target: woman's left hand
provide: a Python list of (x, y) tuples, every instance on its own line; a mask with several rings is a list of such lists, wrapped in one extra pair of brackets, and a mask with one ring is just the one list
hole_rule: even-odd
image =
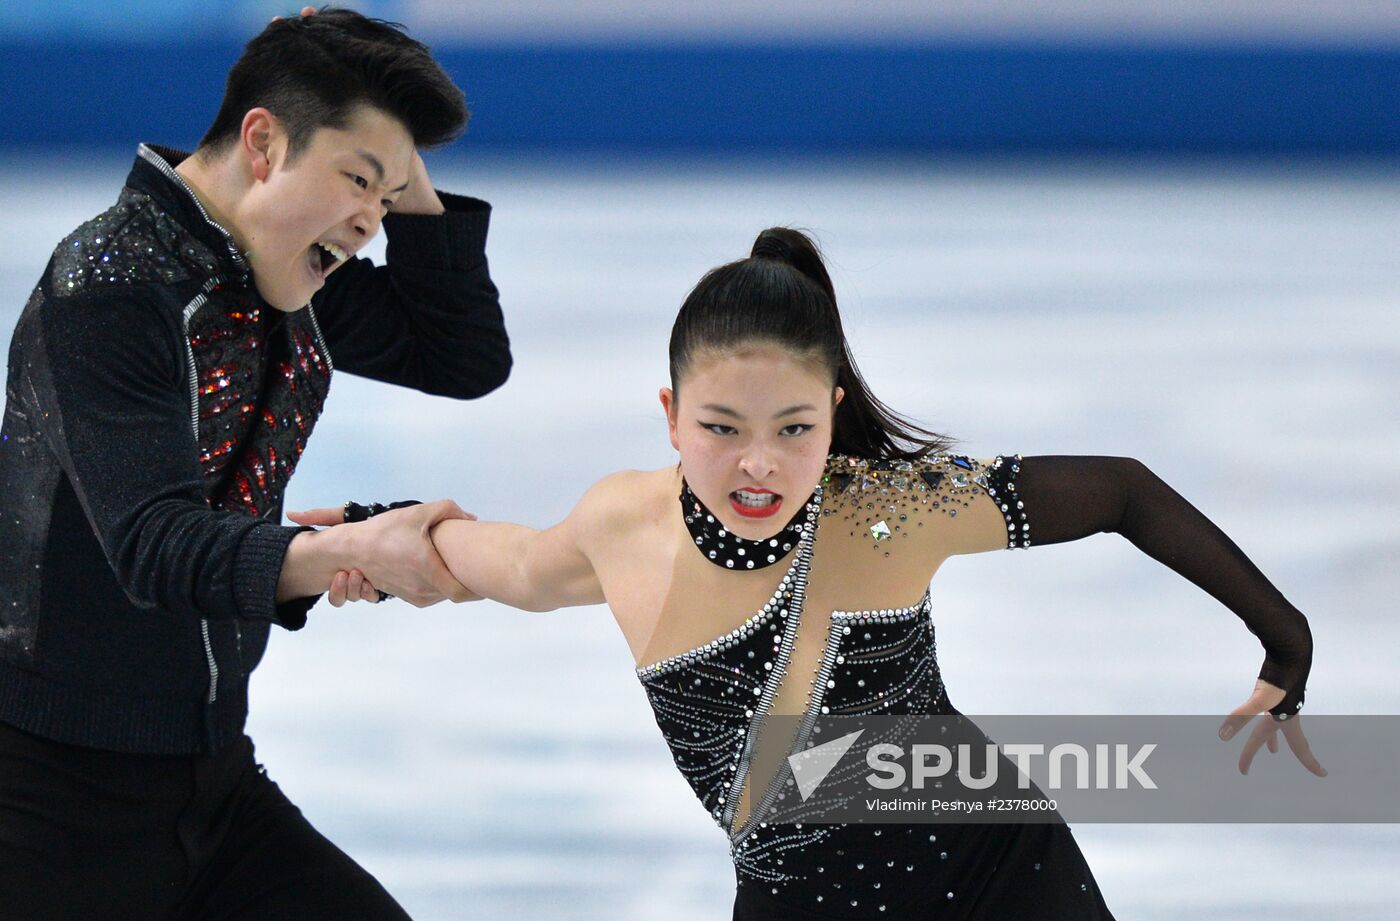
[(327, 599), (333, 607), (339, 607), (350, 601), (360, 601), (377, 602), (381, 600), (381, 594), (361, 571), (355, 569), (348, 571), (339, 571), (333, 578), (327, 592)]
[(1259, 679), (1251, 696), (1223, 721), (1218, 731), (1219, 738), (1228, 741), (1259, 714), (1264, 716), (1256, 722), (1241, 752), (1238, 764), (1241, 774), (1247, 774), (1255, 754), (1264, 746), (1272, 753), (1279, 752), (1278, 735), (1280, 729), (1290, 749), (1307, 770), (1319, 777), (1327, 777), (1327, 772), (1313, 754), (1303, 731), (1299, 715), (1283, 721), (1275, 720), (1268, 711), (1279, 704), (1287, 694), (1283, 689)]
[[(333, 607), (343, 606), (346, 602), (363, 601), (374, 603), (384, 600), (380, 592), (360, 570), (354, 569), (347, 571), (342, 570), (336, 573), (327, 591), (326, 598)], [(483, 600), (479, 594), (471, 593), (467, 597), (461, 598), (458, 603)]]

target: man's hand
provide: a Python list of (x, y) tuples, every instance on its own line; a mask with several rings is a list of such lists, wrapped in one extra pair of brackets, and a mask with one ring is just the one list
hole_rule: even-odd
[(305, 526), (328, 526), (329, 530), (297, 536), (290, 545), (279, 588), (279, 598), (315, 594), (329, 585), (334, 593), (341, 570), (345, 572), (343, 600), (350, 597), (351, 572), (360, 572), (354, 595), (364, 598), (377, 597), (379, 589), (393, 594), (420, 608), (448, 599), (454, 601), (474, 600), (476, 596), (454, 579), (434, 548), (428, 533), (435, 524), (449, 519), (474, 519), (449, 499), (389, 511), (363, 522), (344, 525), (342, 508), (324, 508), (287, 514), (292, 521)]
[[(305, 6), (300, 11), (299, 15), (302, 17), (306, 17), (315, 15), (317, 11), (315, 7), (309, 6)], [(272, 22), (280, 21), (283, 17), (279, 15), (272, 17)]]
[[(439, 215), (444, 213), (446, 209), (435, 192), (420, 153), (415, 151), (409, 174), (408, 186), (395, 202), (388, 210), (391, 213)], [(305, 5), (298, 14), (303, 18), (313, 16), (318, 12), (315, 7)], [(272, 22), (280, 21), (283, 17), (279, 15), (272, 18)]]
[(438, 215), (443, 214), (446, 210), (434, 189), (421, 154), (415, 151), (409, 174), (408, 186), (389, 209), (389, 213)]

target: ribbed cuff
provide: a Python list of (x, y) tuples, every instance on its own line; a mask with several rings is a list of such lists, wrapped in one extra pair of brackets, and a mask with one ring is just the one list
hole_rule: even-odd
[(387, 237), (386, 258), (391, 263), (450, 271), (474, 269), (483, 263), (491, 206), (482, 200), (438, 191), (439, 196), (447, 210), (441, 215), (388, 213), (382, 221)]
[(319, 596), (294, 599), (281, 605), (276, 604), (276, 592), (288, 546), (297, 533), (314, 530), (308, 527), (285, 527), (268, 523), (252, 529), (244, 537), (239, 546), (235, 561), (234, 603), (240, 617), (270, 621), (292, 631), (305, 626), (307, 613)]

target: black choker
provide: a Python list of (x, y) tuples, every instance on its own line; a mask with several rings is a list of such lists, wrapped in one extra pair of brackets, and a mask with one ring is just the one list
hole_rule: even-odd
[(814, 527), (821, 497), (821, 486), (817, 487), (812, 496), (779, 533), (771, 538), (759, 540), (744, 539), (728, 531), (703, 504), (683, 480), (682, 490), (679, 496), (687, 529), (703, 554), (716, 565), (731, 569), (761, 569), (777, 562), (789, 554)]

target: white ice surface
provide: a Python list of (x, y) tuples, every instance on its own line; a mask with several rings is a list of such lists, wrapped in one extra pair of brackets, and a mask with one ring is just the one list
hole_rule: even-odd
[[(556, 162), (445, 164), (437, 184), (489, 198), (495, 206), (489, 251), (517, 362), (507, 387), (479, 402), (455, 403), (340, 375), (288, 496), (292, 508), (368, 499), (451, 496), (480, 515), (548, 525), (605, 472), (672, 462), (655, 393), (665, 382), (665, 343), (676, 306), (706, 268), (744, 254), (756, 230), (777, 222), (814, 229), (826, 248), (858, 358), (875, 391), (891, 404), (961, 438), (968, 453), (1115, 453), (1140, 458), (1227, 531), (1310, 619), (1318, 646), (1308, 710), (1320, 713), (1397, 713), (1400, 573), (1400, 257), (1400, 174), (1371, 169), (1032, 164), (628, 164), (567, 168)], [(271, 773), (320, 828), (379, 876), (417, 918), (727, 918), (733, 885), (725, 842), (675, 771), (605, 609), (519, 615), (489, 603), (421, 611), (397, 604), (316, 609), (305, 631), (277, 635), (254, 682), (251, 732)], [(933, 589), (941, 662), (953, 700), (967, 713), (1224, 712), (1247, 696), (1261, 659), (1257, 643), (1226, 609), (1114, 537), (956, 560), (941, 571)], [(1390, 826), (1082, 826), (1075, 833), (1119, 919), (1392, 918), (1400, 887), (1389, 870), (1400, 858), (1400, 829)], [(113, 198), (126, 158), (93, 154), (81, 159), (0, 161), (0, 320), (7, 331), (57, 239)]]

